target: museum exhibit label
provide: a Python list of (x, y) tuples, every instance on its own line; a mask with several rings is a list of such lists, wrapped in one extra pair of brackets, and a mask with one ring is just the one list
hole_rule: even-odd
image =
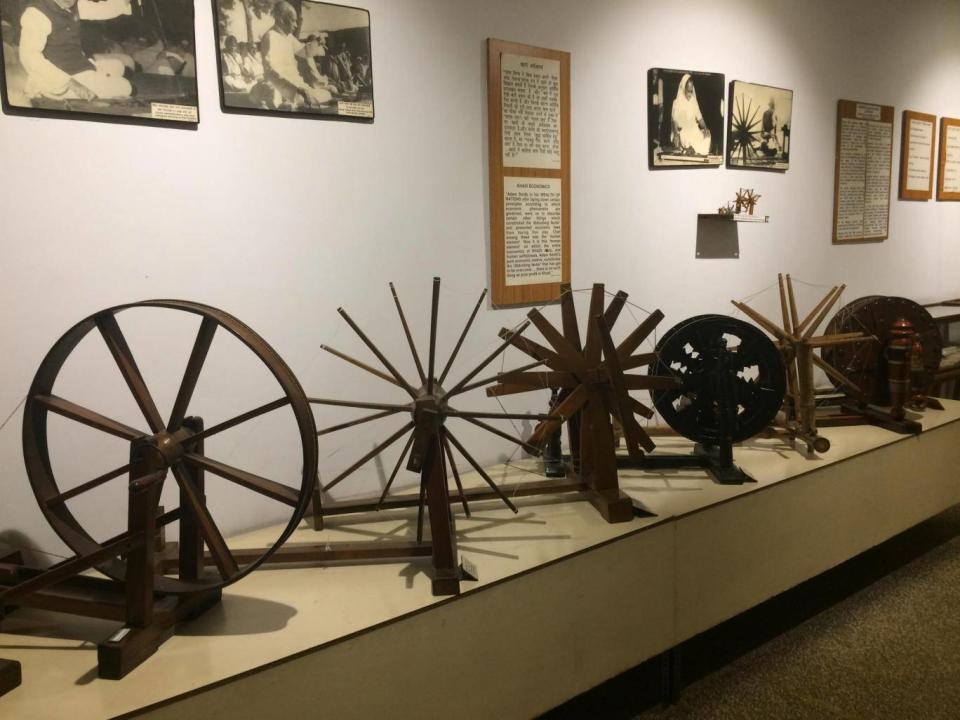
[(903, 200), (932, 200), (933, 190), (936, 116), (912, 111), (903, 110), (899, 198)]
[(496, 306), (555, 301), (561, 297), (561, 284), (570, 280), (570, 54), (565, 52), (488, 39), (488, 116), (491, 237), (492, 303)]
[(893, 107), (840, 99), (838, 103), (835, 177), (833, 242), (838, 244), (858, 242), (881, 241), (888, 238), (893, 137)]
[(960, 200), (960, 119), (941, 117), (938, 183), (937, 200)]

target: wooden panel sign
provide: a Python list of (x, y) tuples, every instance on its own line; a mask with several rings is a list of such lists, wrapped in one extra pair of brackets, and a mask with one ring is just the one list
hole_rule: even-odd
[(570, 53), (488, 39), (488, 115), (491, 239), (492, 301), (494, 306), (540, 303), (559, 300), (561, 283), (570, 282)]
[(939, 148), (939, 162), (937, 199), (945, 201), (960, 201), (960, 119), (943, 117), (941, 121)]
[(933, 192), (936, 116), (928, 114), (907, 110), (903, 111), (899, 198), (906, 200), (930, 200), (933, 196)]
[(888, 238), (892, 160), (894, 107), (844, 100), (838, 103), (836, 164), (835, 172), (833, 243), (847, 243), (881, 241)]

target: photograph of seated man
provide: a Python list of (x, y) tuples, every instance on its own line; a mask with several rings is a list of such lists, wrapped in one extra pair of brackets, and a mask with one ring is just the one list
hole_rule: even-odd
[(3, 10), (0, 21), (3, 46), (5, 101), (12, 107), (196, 122), (197, 97), (192, 4), (189, 0), (0, 0)]
[(224, 108), (276, 112), (291, 112), (334, 116), (373, 117), (373, 85), (370, 61), (369, 13), (365, 10), (309, 0), (216, 0), (218, 43), (220, 50), (221, 94)]

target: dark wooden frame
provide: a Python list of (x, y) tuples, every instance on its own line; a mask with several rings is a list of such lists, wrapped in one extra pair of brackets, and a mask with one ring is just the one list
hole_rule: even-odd
[[(199, 84), (199, 68), (197, 68), (197, 75), (194, 79), (197, 91), (196, 111), (198, 116), (196, 122), (189, 122), (132, 116), (122, 114), (100, 113), (85, 111), (75, 111), (43, 108), (25, 107), (10, 104), (9, 98), (6, 67), (2, 52), (0, 52), (0, 103), (4, 113), (12, 116), (35, 117), (44, 117), (54, 119), (87, 120), (108, 123), (138, 125), (193, 130), (197, 129), (201, 119)], [(193, 11), (192, 34), (194, 58), (197, 54), (196, 31), (196, 14), (195, 5), (191, 4)]]
[[(902, 112), (901, 143), (901, 156), (899, 182), (899, 200), (915, 200), (924, 201), (933, 199), (935, 154), (937, 138), (936, 115), (907, 110)], [(910, 157), (909, 152), (910, 142), (909, 135), (910, 125), (914, 120), (929, 122), (932, 126), (930, 147), (929, 180), (927, 190), (907, 190), (908, 170)]]
[(960, 127), (960, 118), (956, 118), (942, 117), (940, 122), (939, 143), (938, 173), (937, 182), (937, 201), (960, 201), (960, 192), (948, 192), (944, 191), (944, 174), (946, 166), (946, 146), (947, 132), (949, 127)]
[(785, 168), (771, 167), (760, 165), (739, 165), (732, 163), (733, 110), (735, 101), (734, 88), (736, 84), (754, 85), (760, 87), (765, 87), (790, 94), (791, 108), (790, 129), (792, 138), (792, 124), (794, 91), (790, 89), (747, 81), (734, 79), (728, 83), (728, 98), (725, 121), (726, 127), (726, 144), (724, 149), (725, 159), (725, 165), (726, 169), (745, 170), (752, 170), (768, 172), (785, 173), (789, 168), (789, 159)]
[[(218, 19), (218, 11), (219, 0), (211, 0), (213, 18), (218, 91), (221, 109), (225, 114), (258, 115), (263, 116), (305, 118), (343, 121), (370, 124), (374, 122), (376, 114), (375, 94), (371, 94), (372, 115), (368, 117), (315, 112), (271, 110), (267, 109), (242, 107), (227, 105), (222, 79), (223, 75), (222, 63), (221, 42)], [(321, 0), (302, 0), (327, 5), (332, 5), (365, 12), (368, 18), (367, 23), (370, 54), (370, 76), (374, 78), (373, 59), (372, 26), (372, 17), (369, 9), (335, 3), (325, 2)], [(374, 90), (377, 84), (373, 79), (372, 83)]]
[[(570, 179), (571, 113), (570, 86), (570, 53), (493, 39), (487, 39), (488, 136), (491, 276), (492, 302), (494, 306), (522, 305), (555, 301), (560, 299), (562, 283), (570, 283), (571, 267), (571, 212)], [(514, 54), (560, 61), (561, 166), (560, 170), (503, 166), (502, 135), (501, 58), (502, 54)], [(561, 222), (562, 268), (560, 282), (507, 286), (505, 275), (504, 181), (506, 177), (549, 179), (560, 179), (562, 199)]]
[[(838, 239), (837, 234), (839, 204), (841, 147), (840, 148), (842, 122), (843, 118), (857, 118), (857, 105), (869, 105), (880, 108), (881, 112), (880, 122), (891, 125), (891, 133), (894, 120), (894, 107), (841, 99), (838, 104), (836, 131), (836, 142), (833, 221), (832, 240), (834, 244), (848, 244), (870, 242), (881, 242), (889, 237), (889, 215), (890, 203), (888, 190), (887, 223), (887, 233), (882, 236), (874, 236), (843, 239)], [(891, 137), (891, 148), (890, 167), (891, 179), (893, 166), (892, 160), (893, 142)], [(891, 181), (888, 177), (888, 188)]]

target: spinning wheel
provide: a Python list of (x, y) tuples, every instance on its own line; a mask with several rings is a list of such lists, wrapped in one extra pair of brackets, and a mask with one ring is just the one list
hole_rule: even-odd
[(651, 314), (618, 345), (613, 342), (610, 331), (626, 303), (627, 293), (619, 291), (605, 307), (605, 293), (603, 284), (594, 284), (591, 294), (586, 339), (582, 344), (571, 288), (564, 284), (561, 296), (562, 332), (558, 330), (535, 308), (527, 315), (549, 344), (549, 348), (501, 330), (501, 336), (549, 370), (534, 372), (524, 370), (500, 375), (499, 384), (487, 390), (488, 395), (503, 395), (552, 388), (561, 388), (558, 401), (551, 410), (555, 418), (543, 420), (535, 429), (527, 442), (537, 446), (543, 446), (563, 422), (567, 422), (574, 469), (591, 490), (591, 500), (609, 522), (628, 521), (633, 515), (632, 502), (618, 489), (617, 464), (611, 414), (620, 422), (630, 458), (638, 460), (655, 445), (634, 416), (652, 417), (653, 411), (629, 395), (630, 390), (674, 389), (676, 382), (672, 377), (628, 374), (626, 370), (649, 365), (657, 358), (653, 353), (634, 354), (664, 316), (659, 310)]
[[(58, 536), (81, 557), (97, 558), (97, 569), (118, 581), (127, 576), (127, 561), (110, 552), (110, 543), (98, 544), (70, 510), (71, 500), (126, 474), (133, 485), (145, 478), (157, 478), (160, 484), (170, 470), (180, 491), (180, 506), (155, 518), (158, 527), (180, 520), (181, 552), (178, 578), (158, 576), (153, 585), (159, 593), (192, 593), (219, 588), (239, 580), (267, 559), (293, 532), (307, 508), (318, 471), (316, 433), (311, 407), (295, 376), (274, 350), (254, 331), (229, 314), (203, 304), (174, 300), (153, 300), (108, 308), (79, 322), (57, 341), (41, 364), (31, 386), (24, 409), (23, 446), (28, 477), (41, 510)], [(187, 417), (206, 358), (218, 330), (234, 336), (265, 366), (280, 387), (279, 399), (204, 429), (201, 419)], [(139, 369), (115, 316), (133, 308), (155, 308), (198, 316), (200, 324), (173, 407), (165, 420)], [(302, 470), (293, 487), (259, 476), (204, 455), (204, 440), (259, 416), (286, 406), (293, 412), (302, 449)], [(146, 428), (132, 427), (54, 394), (58, 375), (82, 339), (96, 329), (102, 337), (145, 420)], [(257, 493), (289, 508), (289, 518), (276, 543), (260, 551), (243, 553), (244, 564), (235, 559), (205, 501), (203, 478), (206, 470), (249, 492)], [(131, 443), (130, 459), (115, 469), (69, 489), (62, 491), (54, 474), (50, 454), (48, 417), (51, 412)], [(155, 514), (160, 491), (151, 500)], [(207, 563), (216, 566), (215, 573), (203, 568)], [(126, 508), (116, 508), (115, 513), (126, 514)], [(202, 551), (205, 543), (210, 563)]]
[(857, 299), (840, 309), (827, 326), (827, 333), (840, 333), (860, 331), (874, 337), (878, 341), (850, 346), (825, 347), (822, 352), (825, 361), (838, 368), (855, 383), (860, 392), (854, 396), (858, 402), (886, 406), (891, 402), (887, 379), (887, 362), (884, 350), (892, 338), (891, 331), (895, 322), (903, 317), (911, 323), (921, 343), (923, 372), (922, 383), (924, 389), (931, 384), (941, 361), (942, 338), (934, 320), (927, 310), (913, 301), (905, 298), (873, 295)]
[(735, 443), (753, 437), (773, 421), (782, 404), (786, 386), (786, 375), (780, 351), (758, 328), (737, 319), (721, 315), (702, 315), (688, 319), (668, 331), (656, 345), (657, 361), (649, 370), (656, 375), (672, 375), (679, 381), (679, 387), (651, 390), (654, 406), (668, 424), (681, 435), (706, 445), (716, 445), (724, 441)]
[(539, 455), (539, 449), (487, 423), (485, 419), (544, 419), (551, 416), (457, 410), (450, 402), (454, 397), (494, 381), (494, 377), (474, 381), (475, 377), (495, 360), (523, 331), (529, 323), (507, 333), (503, 342), (476, 367), (455, 383), (447, 383), (448, 374), (486, 295), (483, 290), (444, 368), (438, 371), (436, 346), (440, 280), (434, 277), (430, 321), (429, 350), (424, 367), (396, 292), (390, 285), (400, 322), (412, 354), (419, 378), (418, 384), (407, 381), (342, 308), (337, 310), (387, 372), (383, 372), (330, 347), (322, 346), (325, 350), (392, 385), (406, 395), (406, 402), (373, 403), (344, 400), (310, 398), (312, 403), (378, 411), (357, 419), (320, 430), (320, 436), (393, 415), (407, 416), (406, 423), (325, 485), (324, 490), (332, 489), (369, 461), (405, 436), (407, 440), (377, 503), (378, 509), (388, 502), (387, 496), (406, 457), (406, 470), (420, 474), (420, 486), (417, 543), (422, 541), (424, 507), (428, 505), (434, 571), (433, 592), (438, 595), (458, 593), (461, 575), (456, 565), (456, 539), (448, 486), (448, 474), (452, 474), (465, 514), (470, 515), (468, 501), (455, 462), (454, 449), (466, 460), (500, 500), (516, 514), (517, 509), (453, 433), (448, 422), (452, 418), (463, 420)]

